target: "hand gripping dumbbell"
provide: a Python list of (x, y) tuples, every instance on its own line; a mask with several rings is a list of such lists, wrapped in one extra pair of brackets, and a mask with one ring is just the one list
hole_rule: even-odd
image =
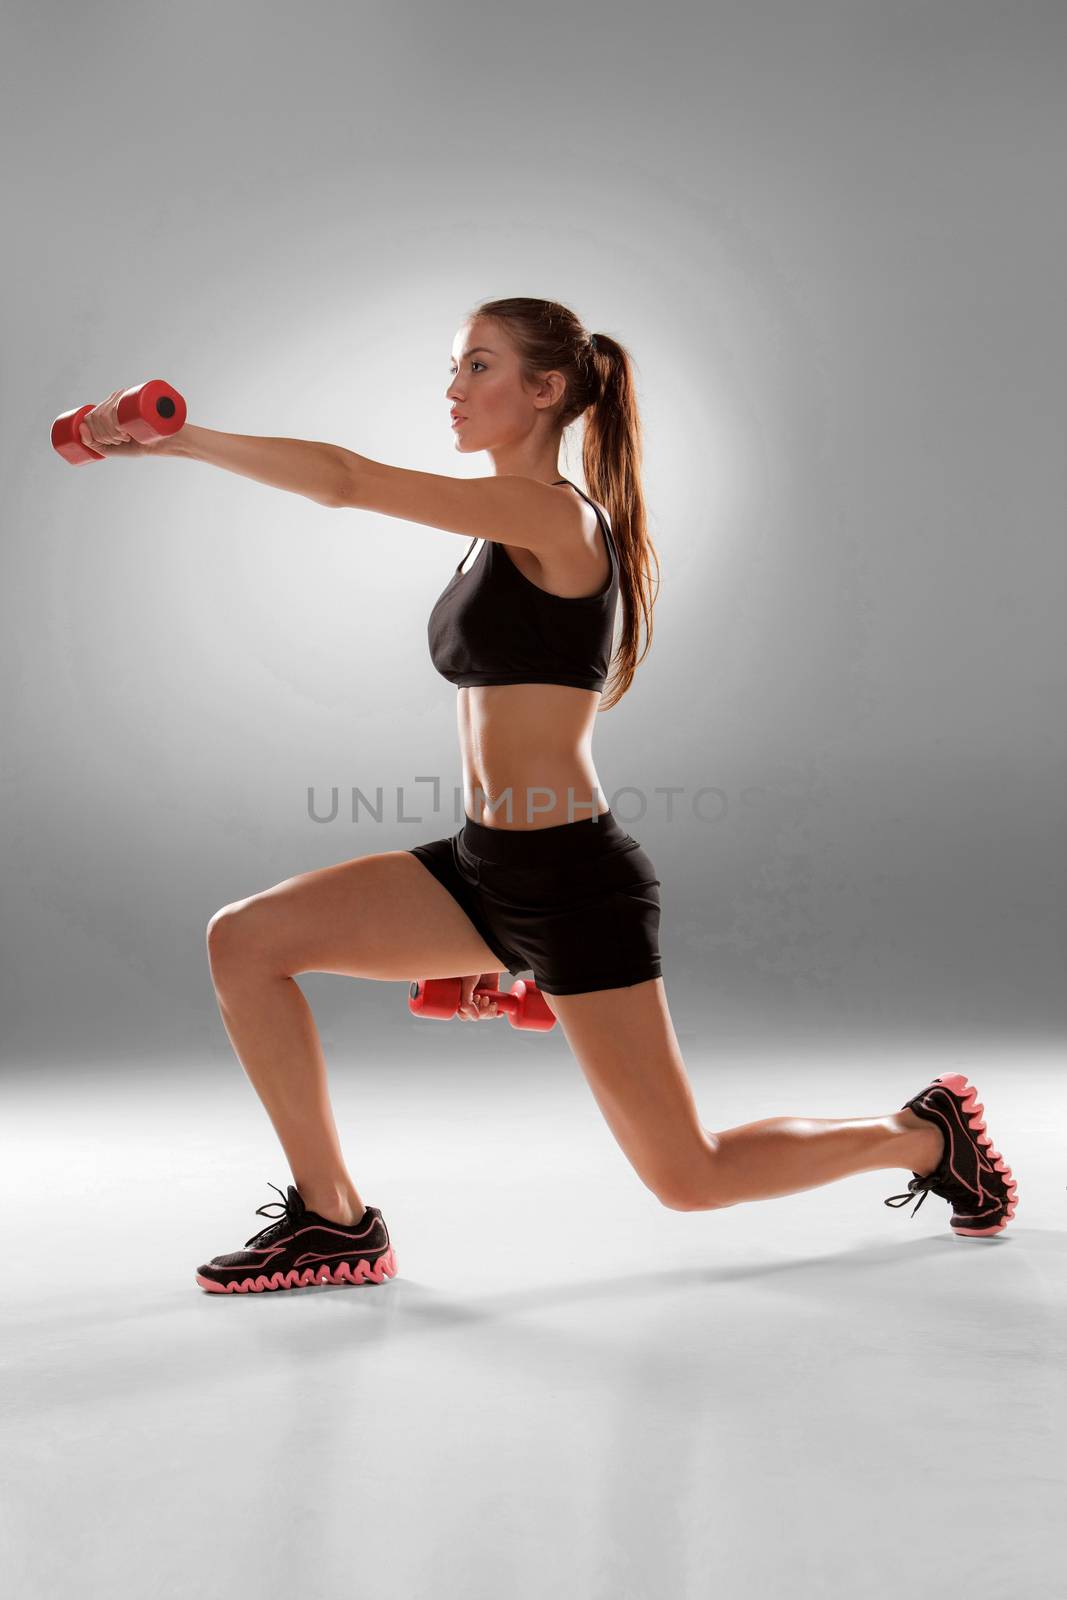
[[(498, 1015), (505, 1014), (514, 1028), (546, 1032), (555, 1026), (556, 1018), (536, 985), (517, 979), (508, 992), (482, 985), (474, 989), (473, 996), (488, 995), (497, 1003)], [(408, 1009), (416, 1015), (447, 1020), (457, 1016), (462, 994), (462, 984), (459, 978), (413, 980), (409, 987)]]
[[(124, 391), (118, 400), (116, 415), (123, 428), (138, 444), (149, 444), (160, 437), (176, 433), (186, 424), (187, 410), (185, 399), (171, 386), (158, 378)], [(54, 449), (70, 464), (78, 465), (107, 459), (83, 443), (80, 436), (80, 425), (95, 405), (88, 404), (59, 415), (52, 424), (51, 441)]]

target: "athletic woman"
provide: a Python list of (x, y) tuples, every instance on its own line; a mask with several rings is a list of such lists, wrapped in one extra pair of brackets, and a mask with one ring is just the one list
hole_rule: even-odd
[[(491, 476), (457, 478), (394, 468), (326, 443), (232, 435), (190, 426), (152, 446), (137, 446), (119, 428), (113, 396), (87, 417), (82, 439), (105, 454), (171, 454), (200, 460), (342, 509), (373, 511), (472, 540), (430, 613), (428, 636), (432, 664), (455, 687), (466, 822), (456, 834), (405, 849), (371, 853), (286, 880), (216, 911), (206, 931), (210, 968), (225, 1029), (278, 1134), (293, 1175), (277, 1219), (238, 1250), (200, 1265), (196, 1281), (210, 1291), (246, 1292), (324, 1282), (380, 1282), (397, 1268), (381, 1210), (365, 1204), (342, 1156), (317, 1029), (296, 975), (319, 971), (394, 982), (462, 975), (460, 1018), (475, 1022), (497, 1016), (497, 1005), (475, 988), (496, 987), (501, 973), (533, 973), (621, 1149), (650, 1193), (672, 1210), (708, 1210), (805, 1190), (871, 1169), (910, 1169), (913, 1181), (889, 1206), (934, 1192), (951, 1204), (950, 1227), (961, 1238), (999, 1234), (1015, 1211), (1015, 1180), (985, 1131), (975, 1091), (959, 1073), (937, 1078), (894, 1114), (849, 1120), (778, 1117), (715, 1132), (702, 1125), (669, 1013), (659, 952), (660, 881), (647, 851), (618, 823), (600, 788), (591, 750), (595, 716), (619, 703), (651, 643), (655, 550), (648, 533), (640, 475), (641, 437), (632, 366), (625, 347), (606, 335), (588, 335), (570, 310), (554, 302), (519, 297), (481, 304), (453, 340), (447, 391), (456, 450), (490, 457)], [(563, 431), (584, 417), (583, 466), (590, 496), (558, 471)], [(617, 603), (621, 600), (621, 637), (613, 650)]]

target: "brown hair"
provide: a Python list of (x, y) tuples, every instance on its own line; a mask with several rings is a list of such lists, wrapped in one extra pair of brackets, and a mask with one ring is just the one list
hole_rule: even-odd
[[(610, 710), (630, 687), (635, 671), (651, 647), (653, 628), (652, 614), (659, 587), (660, 560), (649, 534), (640, 474), (642, 439), (631, 358), (625, 347), (606, 334), (594, 334), (595, 349), (577, 317), (562, 304), (541, 299), (521, 297), (486, 301), (470, 315), (493, 319), (504, 327), (518, 352), (524, 379), (531, 382), (548, 370), (559, 370), (567, 382), (558, 417), (564, 427), (586, 415), (582, 452), (584, 477), (591, 497), (607, 509), (618, 553), (623, 617), (621, 634), (598, 710)], [(639, 654), (639, 612), (647, 636)], [(655, 590), (650, 565), (655, 563)]]

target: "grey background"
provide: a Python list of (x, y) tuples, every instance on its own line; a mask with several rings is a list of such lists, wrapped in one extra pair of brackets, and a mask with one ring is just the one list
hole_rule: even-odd
[[(383, 1600), (706, 1600), (711, 1593), (853, 1600), (1060, 1593), (1067, 1385), (1064, 1130), (1064, 183), (1067, 6), (970, 0), (664, 4), (95, 4), (7, 0), (0, 6), (2, 606), (0, 1055), (6, 1215), (33, 1219), (7, 1231), (0, 1350), (5, 1461), (0, 1567), (20, 1600), (308, 1595)], [(452, 337), (478, 299), (525, 293), (557, 297), (633, 352), (646, 431), (646, 492), (664, 573), (652, 649), (623, 703), (600, 719), (594, 753), (605, 792), (661, 872), (667, 997), (708, 1129), (778, 1118), (879, 1118), (947, 1069), (973, 1078), (1023, 1199), (1005, 1238), (950, 1239), (944, 1200), (886, 1210), (910, 1174), (879, 1168), (772, 1201), (683, 1216), (656, 1203), (623, 1157), (561, 1036), (425, 1023), (409, 1017), (402, 985), (301, 975), (321, 1031), (347, 1164), (396, 1241), (400, 1273), (388, 1286), (221, 1298), (195, 1287), (193, 1270), (276, 1216), (287, 1163), (222, 1030), (203, 935), (216, 907), (301, 871), (457, 828), (455, 694), (428, 662), (425, 619), (466, 544), (445, 532), (323, 507), (194, 462), (144, 460), (70, 469), (47, 443), (55, 414), (154, 376), (179, 386), (198, 425), (324, 440), (409, 468), (481, 476), (489, 458), (455, 456), (445, 397)], [(334, 787), (382, 793), (383, 820), (312, 822)]]
[[(5, 1062), (230, 1055), (207, 972), (203, 929), (215, 908), (302, 870), (455, 831), (455, 691), (429, 665), (425, 618), (466, 545), (453, 534), (315, 504), (195, 462), (138, 460), (72, 470), (48, 446), (53, 415), (154, 376), (181, 388), (199, 426), (327, 440), (402, 466), (477, 477), (489, 457), (455, 458), (445, 399), (451, 341), (466, 311), (488, 295), (552, 296), (628, 346), (638, 366), (651, 530), (664, 567), (652, 649), (622, 705), (599, 720), (594, 754), (605, 793), (661, 871), (667, 991), (681, 1039), (924, 1037), (1055, 1040), (1064, 1034), (1064, 553), (1063, 79), (1067, 14), (1060, 3), (597, 5), (58, 5), (5, 0), (0, 74), (3, 151), (3, 856), (2, 1044)], [(302, 977), (326, 1044), (411, 1043), (401, 986)], [(332, 786), (383, 792), (384, 820), (313, 822), (307, 792), (327, 814)], [(560, 464), (581, 481), (578, 438)]]

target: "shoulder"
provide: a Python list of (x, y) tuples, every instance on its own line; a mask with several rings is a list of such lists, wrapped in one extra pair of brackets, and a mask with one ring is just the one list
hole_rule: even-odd
[[(589, 598), (604, 591), (612, 571), (612, 559), (593, 505), (572, 489), (552, 488), (570, 508), (571, 517), (551, 547), (537, 553), (525, 548), (508, 549), (508, 555), (521, 573), (537, 586), (558, 597), (568, 599)], [(605, 522), (610, 523), (604, 512)]]
[(467, 539), (480, 538), (531, 551), (539, 558), (551, 559), (583, 536), (583, 515), (588, 509), (578, 496), (538, 481), (512, 474), (466, 479), (405, 469), (353, 455), (336, 506), (370, 511), (457, 534)]

